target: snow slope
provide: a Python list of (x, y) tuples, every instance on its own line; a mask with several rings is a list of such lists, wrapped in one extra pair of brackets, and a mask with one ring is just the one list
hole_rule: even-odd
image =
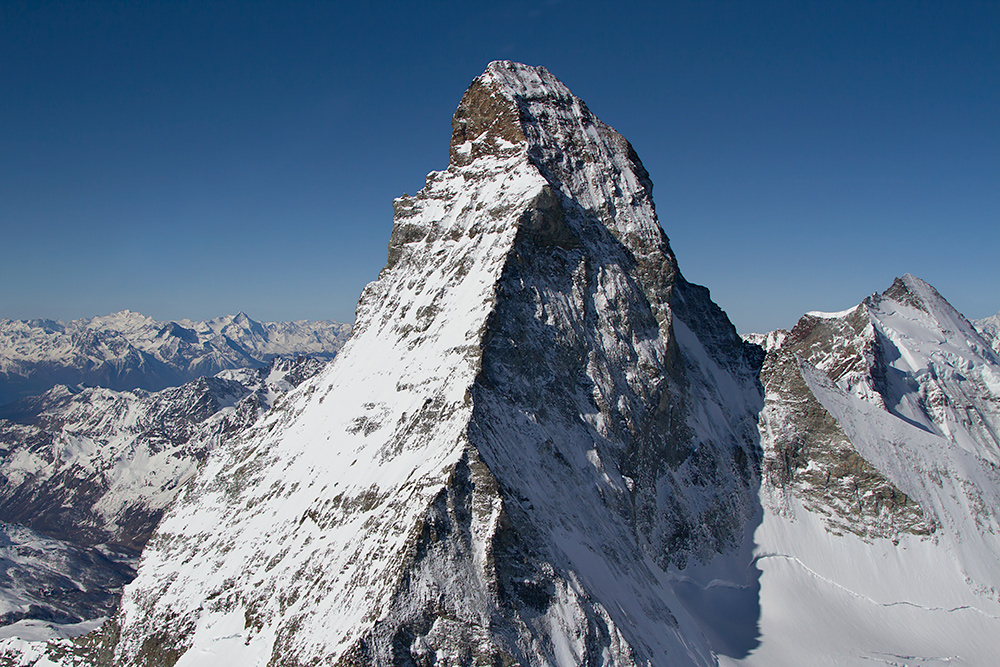
[(305, 355), (326, 359), (332, 358), (349, 334), (350, 326), (329, 321), (259, 323), (241, 313), (202, 322), (159, 322), (140, 314), (125, 310), (111, 315), (70, 321), (0, 319), (0, 406), (27, 396), (41, 394), (57, 384), (71, 385), (84, 384), (122, 390), (139, 388), (154, 391), (233, 368), (260, 368), (275, 357)]

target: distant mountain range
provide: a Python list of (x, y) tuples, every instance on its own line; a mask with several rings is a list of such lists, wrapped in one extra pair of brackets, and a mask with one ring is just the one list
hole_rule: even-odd
[(979, 332), (990, 344), (993, 350), (1000, 355), (1000, 312), (998, 314), (978, 320), (974, 320), (973, 323)]
[(261, 368), (275, 358), (307, 355), (319, 360), (328, 360), (334, 357), (350, 333), (351, 325), (332, 321), (258, 322), (241, 313), (205, 321), (184, 320), (163, 322), (124, 309), (111, 315), (67, 321), (42, 319), (28, 320), (0, 319), (0, 406), (28, 396), (38, 395), (57, 385), (76, 385), (99, 386), (117, 390), (142, 389), (156, 391), (233, 368)]

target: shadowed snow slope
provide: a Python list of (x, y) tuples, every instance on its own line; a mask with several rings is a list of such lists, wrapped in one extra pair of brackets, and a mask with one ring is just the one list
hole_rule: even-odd
[(289, 394), (260, 424), (217, 449), (164, 518), (122, 600), (115, 665), (459, 665), (707, 665), (716, 662), (709, 640), (672, 592), (670, 571), (743, 546), (746, 526), (759, 518), (757, 416), (763, 401), (753, 356), (705, 289), (684, 282), (654, 213), (649, 179), (631, 146), (544, 69), (497, 61), (472, 83), (455, 114), (449, 167), (431, 174), (417, 196), (397, 198), (387, 266), (361, 296), (353, 336), (326, 371)]

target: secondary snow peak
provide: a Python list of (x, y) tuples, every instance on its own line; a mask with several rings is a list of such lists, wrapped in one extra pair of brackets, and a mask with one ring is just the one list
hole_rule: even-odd
[(985, 339), (931, 285), (907, 273), (884, 291), (841, 313), (806, 314), (791, 331), (771, 333), (762, 374), (767, 396), (760, 423), (764, 454), (762, 496), (766, 515), (757, 535), (761, 569), (761, 646), (744, 665), (807, 664), (820, 655), (835, 664), (861, 665), (893, 655), (929, 665), (947, 655), (967, 664), (990, 664), (996, 653), (996, 632), (1000, 583), (995, 565), (1000, 548), (1000, 365)]

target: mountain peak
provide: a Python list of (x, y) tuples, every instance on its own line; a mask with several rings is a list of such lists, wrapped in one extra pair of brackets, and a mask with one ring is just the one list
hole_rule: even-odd
[[(229, 663), (251, 663), (268, 654), (274, 664), (443, 664), (447, 655), (482, 664), (707, 664), (707, 640), (683, 638), (663, 569), (737, 546), (745, 519), (755, 515), (754, 404), (761, 398), (757, 381), (741, 361), (742, 341), (706, 291), (681, 279), (652, 205), (650, 181), (630, 145), (544, 69), (496, 61), (469, 86), (454, 116), (449, 168), (430, 174), (419, 193), (397, 199), (387, 265), (361, 295), (353, 335), (338, 358), (257, 428), (221, 444), (165, 518), (122, 605), (116, 664), (138, 664), (149, 651), (198, 653), (217, 639), (232, 647)], [(731, 390), (741, 397), (737, 406), (721, 404)], [(558, 661), (545, 647), (567, 646)]]
[(941, 300), (942, 298), (933, 287), (924, 281), (909, 273), (905, 273), (902, 277), (895, 278), (893, 284), (881, 294), (881, 298), (887, 298), (899, 303), (913, 307), (926, 312), (930, 312), (927, 301), (929, 297), (934, 300)]
[[(666, 234), (660, 229), (652, 197), (652, 182), (631, 144), (610, 126), (598, 119), (578, 97), (544, 67), (535, 67), (509, 61), (495, 61), (469, 86), (453, 118), (450, 168), (461, 168), (485, 157), (495, 160), (512, 158), (523, 151), (529, 164), (544, 178), (552, 192), (558, 194), (550, 208), (567, 220), (574, 234), (593, 237), (609, 233), (637, 257), (650, 286), (664, 296), (679, 274)], [(595, 223), (604, 229), (589, 229)]]
[(565, 105), (577, 100), (566, 86), (543, 67), (536, 67), (510, 61), (492, 61), (484, 73), (474, 80), (464, 95), (453, 117), (453, 134), (451, 144), (452, 159), (464, 164), (468, 149), (461, 148), (468, 140), (480, 145), (472, 147), (482, 151), (484, 145), (496, 150), (510, 144), (516, 145), (529, 143), (522, 124), (529, 119), (522, 113), (525, 100), (540, 101), (555, 105)]
[(895, 279), (892, 285), (880, 295), (876, 294), (865, 300), (865, 304), (876, 317), (889, 316), (895, 309), (892, 303), (915, 309), (923, 314), (920, 318), (926, 320), (925, 325), (938, 328), (944, 333), (950, 336), (952, 332), (959, 332), (969, 341), (979, 339), (975, 344), (981, 348), (985, 343), (971, 323), (960, 313), (930, 284), (911, 274), (907, 273)]

